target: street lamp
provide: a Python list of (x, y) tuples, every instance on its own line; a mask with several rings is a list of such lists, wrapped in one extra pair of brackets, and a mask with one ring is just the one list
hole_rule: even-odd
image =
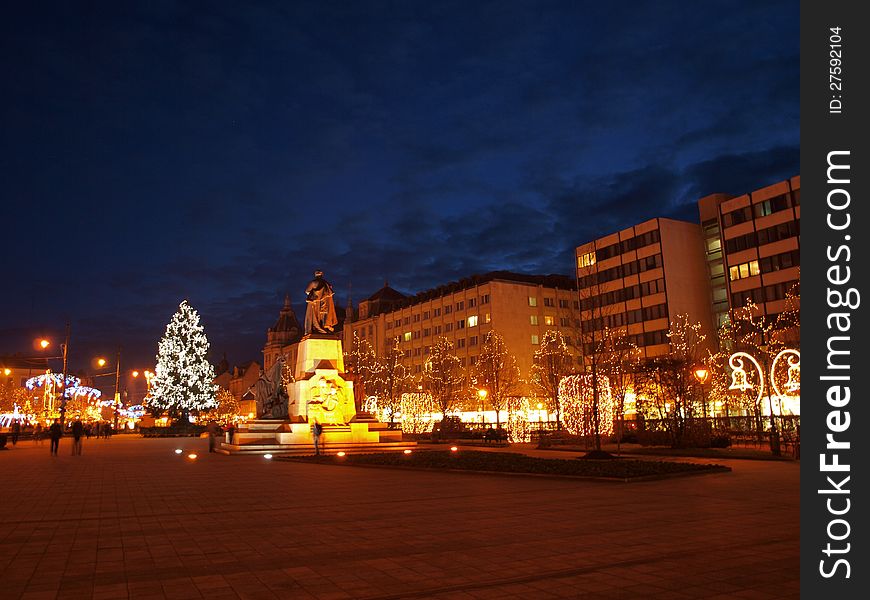
[(702, 397), (703, 416), (706, 422), (707, 416), (707, 400), (704, 388), (704, 385), (708, 379), (710, 374), (709, 370), (702, 365), (695, 368), (693, 372), (694, 376), (701, 386)]
[(481, 419), (484, 424), (485, 422), (485, 415), (484, 411), (485, 405), (485, 401), (488, 393), (486, 389), (478, 389), (478, 395), (480, 399), (479, 411), (481, 414)]
[[(67, 393), (66, 386), (68, 349), (70, 336), (70, 324), (66, 323), (65, 340), (61, 345), (63, 365), (62, 370), (62, 378), (60, 384), (62, 390), (59, 411), (60, 418), (59, 418), (62, 429), (65, 422), (66, 400)], [(44, 350), (48, 348), (51, 344), (48, 339), (43, 338), (39, 342), (39, 346)]]

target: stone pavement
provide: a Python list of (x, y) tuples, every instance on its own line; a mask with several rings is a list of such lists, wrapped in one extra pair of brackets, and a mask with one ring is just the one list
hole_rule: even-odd
[[(624, 484), (523, 477), (340, 467), (269, 461), (261, 457), (208, 454), (205, 439), (151, 439), (117, 436), (110, 440), (85, 440), (83, 456), (72, 457), (69, 438), (62, 439), (59, 457), (50, 457), (47, 441), (41, 447), (29, 440), (0, 455), (0, 599), (75, 598), (254, 598), (396, 598), (485, 598), (708, 599), (798, 598), (799, 463), (731, 460), (732, 473)], [(172, 453), (177, 446), (200, 453), (196, 461)]]

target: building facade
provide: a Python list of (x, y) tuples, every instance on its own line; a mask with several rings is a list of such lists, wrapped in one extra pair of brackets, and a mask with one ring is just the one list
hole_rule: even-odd
[(557, 275), (537, 276), (503, 272), (495, 272), (468, 278), (411, 296), (405, 296), (387, 285), (359, 304), (354, 321), (344, 323), (343, 342), (346, 352), (353, 345), (353, 335), (369, 342), (377, 354), (383, 354), (398, 337), (405, 363), (413, 377), (419, 378), (431, 348), (439, 338), (445, 337), (452, 342), (463, 367), (471, 368), (475, 365), (487, 332), (495, 330), (502, 335), (510, 352), (516, 357), (522, 376), (527, 377), (544, 332), (550, 329), (559, 330), (570, 343), (574, 340), (579, 308), (575, 281), (568, 277)]
[[(736, 197), (725, 194), (714, 194), (698, 200), (700, 224), (661, 218), (653, 219), (576, 247), (576, 266), (585, 356), (590, 356), (595, 350), (594, 335), (607, 327), (624, 329), (645, 358), (662, 356), (671, 351), (667, 333), (675, 316), (681, 314), (702, 325), (701, 332), (712, 342), (719, 327), (728, 320), (731, 311), (753, 301), (771, 320), (786, 309), (788, 301), (799, 303), (800, 197), (800, 176)], [(786, 299), (790, 293), (799, 295), (795, 301)]]
[(706, 324), (701, 333), (709, 336), (712, 332), (707, 272), (702, 250), (704, 242), (698, 224), (662, 218), (655, 218), (579, 246), (576, 250), (576, 268), (583, 335), (583, 354), (588, 357), (594, 354), (606, 328), (623, 330), (645, 359), (666, 355), (670, 350), (668, 335), (671, 321), (678, 315), (687, 315), (690, 321)]
[(718, 194), (699, 200), (699, 209), (704, 236), (714, 320), (720, 325), (727, 317), (728, 310), (742, 307), (751, 301), (771, 319), (786, 310), (787, 294), (799, 292), (800, 268), (800, 176), (792, 178), (737, 197)]

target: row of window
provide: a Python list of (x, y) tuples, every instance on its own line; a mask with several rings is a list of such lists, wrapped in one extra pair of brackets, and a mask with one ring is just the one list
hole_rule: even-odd
[(753, 217), (758, 218), (788, 209), (792, 206), (788, 193), (780, 195), (749, 206), (739, 208), (722, 215), (723, 226), (728, 227), (751, 220)]
[(613, 267), (602, 271), (598, 273), (591, 274), (580, 278), (579, 283), (580, 288), (585, 288), (633, 275), (653, 269), (662, 267), (662, 256), (660, 253), (642, 259)]
[(614, 328), (657, 319), (668, 318), (667, 304), (659, 304), (657, 305), (618, 313), (585, 321), (583, 324), (583, 330), (588, 333), (605, 329), (607, 327)]
[[(636, 346), (639, 347), (651, 346), (669, 343), (668, 329), (649, 332), (632, 335), (627, 335), (625, 339)], [(589, 356), (593, 355), (595, 351), (594, 345), (590, 342), (585, 344), (583, 349), (584, 355)]]
[[(545, 297), (543, 300), (543, 306), (552, 308), (556, 306), (556, 299), (551, 297)], [(570, 301), (566, 299), (559, 299), (558, 304), (559, 308), (566, 309), (570, 307)], [(528, 305), (531, 307), (535, 307), (538, 305), (536, 296), (528, 296)], [(579, 301), (573, 301), (574, 309), (579, 309)]]
[(795, 292), (799, 294), (799, 289), (795, 287), (796, 282), (785, 282), (743, 291), (731, 294), (731, 305), (736, 308), (745, 306), (751, 302), (758, 304), (784, 299), (790, 290), (795, 289)]
[(490, 304), (490, 294), (485, 294), (477, 298), (470, 298), (466, 300), (459, 301), (454, 304), (448, 304), (442, 307), (438, 307), (398, 319), (387, 322), (386, 327), (388, 329), (419, 322), (425, 320), (442, 316), (442, 310), (444, 315), (451, 314), (454, 310), (459, 311), (478, 306), (478, 302), (481, 305)]
[(587, 298), (581, 301), (581, 307), (584, 311), (608, 305), (622, 302), (665, 291), (664, 279), (660, 278), (651, 281), (633, 285)]
[(660, 232), (656, 229), (605, 247), (597, 250), (595, 253), (595, 261), (601, 261), (656, 243), (660, 242)]
[[(410, 341), (413, 339), (418, 339), (453, 331), (454, 329), (459, 330), (475, 327), (482, 321), (480, 315), (471, 315), (466, 319), (462, 319), (453, 324), (453, 322), (435, 326), (431, 328), (425, 328), (412, 331), (407, 331), (402, 334), (401, 339), (406, 342)], [(482, 320), (483, 323), (491, 323), (491, 318), (489, 313), (484, 313)]]
[(729, 269), (729, 279), (732, 281), (758, 275), (761, 273), (768, 273), (801, 265), (800, 264), (800, 251), (795, 250), (732, 266)]
[(758, 260), (753, 260), (748, 262), (732, 266), (729, 269), (729, 279), (733, 281), (759, 275), (760, 274)]
[(728, 254), (764, 245), (770, 243), (789, 238), (799, 236), (800, 232), (799, 221), (790, 221), (733, 238), (725, 241), (725, 249)]

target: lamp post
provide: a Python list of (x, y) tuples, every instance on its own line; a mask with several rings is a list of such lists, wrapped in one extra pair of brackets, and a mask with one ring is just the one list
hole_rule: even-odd
[(114, 422), (113, 429), (116, 434), (118, 431), (119, 411), (120, 397), (120, 376), (121, 354), (120, 347), (117, 352), (116, 369), (115, 391), (114, 398)]
[[(486, 389), (481, 389), (477, 391), (480, 399), (479, 410), (481, 417), (482, 423), (485, 423), (485, 403), (488, 393)], [(498, 421), (498, 415), (497, 418)]]
[(708, 379), (710, 374), (709, 370), (702, 365), (695, 368), (693, 372), (694, 375), (701, 387), (702, 397), (702, 403), (703, 417), (706, 423), (707, 415), (707, 397), (705, 392), (704, 385)]
[(539, 439), (542, 433), (542, 414), (543, 404), (541, 403), (537, 403), (537, 407), (539, 419)]
[[(62, 378), (60, 384), (61, 389), (60, 400), (60, 405), (58, 411), (60, 424), (62, 428), (64, 427), (66, 406), (66, 395), (67, 391), (66, 386), (68, 350), (70, 335), (70, 324), (68, 322), (65, 329), (65, 341), (61, 344), (62, 356)], [(47, 339), (41, 339), (39, 343), (40, 349), (46, 350), (52, 343)]]

